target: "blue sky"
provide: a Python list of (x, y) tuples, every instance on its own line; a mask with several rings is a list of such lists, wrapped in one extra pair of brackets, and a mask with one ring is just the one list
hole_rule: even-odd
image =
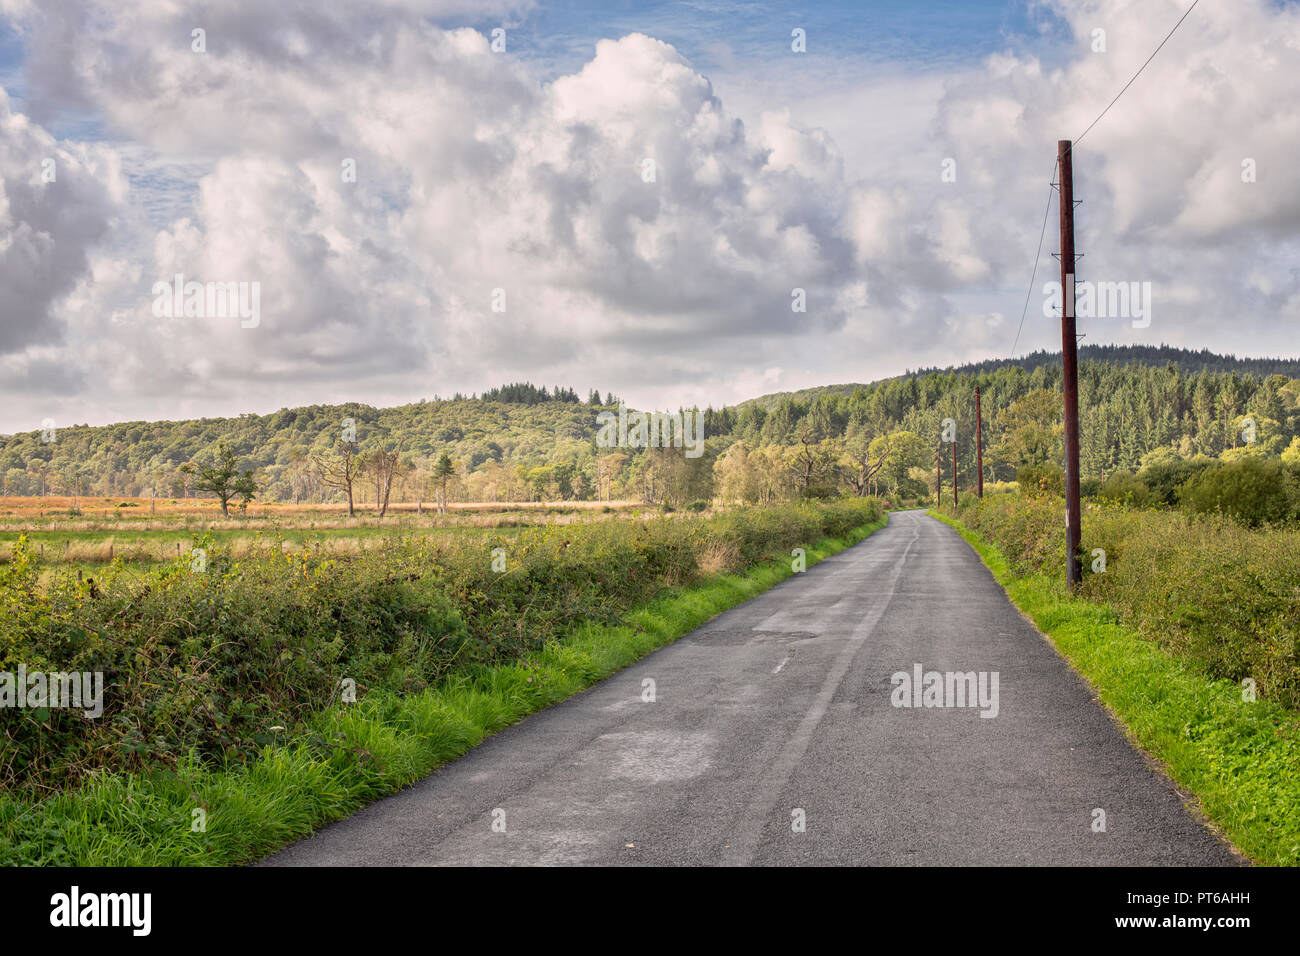
[[(758, 60), (788, 55), (794, 27), (806, 30), (808, 60), (824, 67), (836, 64), (857, 70), (901, 66), (918, 71), (950, 68), (975, 62), (990, 54), (1010, 49), (1042, 56), (1060, 48), (1069, 38), (1065, 23), (1040, 5), (1018, 0), (881, 0), (797, 4), (731, 0), (544, 0), (518, 20), (506, 20), (510, 53), (530, 62), (543, 80), (575, 71), (590, 59), (597, 41), (640, 31), (675, 46), (702, 73), (728, 69), (734, 58)], [(0, 82), (20, 111), (26, 98), (21, 37), (8, 25), (0, 21)], [(92, 140), (102, 135), (93, 117), (65, 116), (50, 119), (49, 128), (58, 135)], [(502, 20), (454, 17), (438, 21), (445, 26), (470, 26), (486, 34)]]
[(0, 22), (0, 83), (9, 93), (11, 97), (21, 98), (22, 88), (21, 66), (23, 57), (21, 37), (7, 24)]
[[(803, 28), (808, 36), (808, 56), (870, 64), (905, 63), (918, 68), (969, 62), (1012, 45), (1036, 52), (1066, 38), (1064, 25), (1045, 10), (1031, 16), (1028, 4), (1017, 0), (889, 0), (803, 4), (759, 2), (638, 2), (610, 0), (558, 0), (544, 3), (511, 31), (515, 51), (521, 56), (549, 65), (548, 73), (569, 73), (589, 59), (596, 40), (640, 31), (672, 44), (704, 73), (719, 67), (722, 48), (742, 57), (776, 57), (788, 54), (792, 28)], [(478, 21), (475, 26), (487, 29), (491, 24)]]

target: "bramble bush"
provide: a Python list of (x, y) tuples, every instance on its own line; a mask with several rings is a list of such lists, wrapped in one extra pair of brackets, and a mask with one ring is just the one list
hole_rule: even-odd
[[(346, 556), (286, 550), (278, 536), (237, 560), (207, 537), (194, 542), (208, 556), (203, 570), (195, 570), (189, 554), (140, 575), (117, 562), (90, 579), (64, 568), (42, 588), (37, 564), (24, 538), (0, 570), (0, 670), (103, 672), (103, 715), (90, 721), (78, 711), (0, 708), (0, 788), (34, 790), (67, 787), (94, 770), (167, 771), (191, 754), (212, 762), (243, 760), (339, 699), (343, 679), (354, 680), (358, 697), (372, 688), (415, 693), (466, 665), (512, 660), (590, 620), (609, 623), (668, 588), (690, 585), (709, 573), (746, 570), (777, 553), (849, 532), (879, 519), (883, 510), (874, 498), (744, 509), (707, 518), (682, 516), (531, 527), (510, 538), (497, 532), (439, 537), (392, 537), (377, 548)], [(494, 548), (504, 552), (505, 571), (494, 570)]]

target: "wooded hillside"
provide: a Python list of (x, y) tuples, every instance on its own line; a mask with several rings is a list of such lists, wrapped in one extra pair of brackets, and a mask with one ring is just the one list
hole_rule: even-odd
[[(674, 504), (716, 497), (759, 502), (805, 494), (875, 490), (923, 495), (945, 418), (955, 421), (961, 483), (974, 483), (974, 387), (982, 387), (986, 478), (1011, 480), (1020, 466), (1061, 460), (1060, 368), (1046, 352), (1021, 364), (987, 363), (963, 369), (901, 376), (869, 385), (828, 387), (704, 411), (705, 454), (690, 459), (678, 449), (602, 448), (596, 442), (599, 412), (617, 410), (614, 396), (514, 383), (473, 398), (460, 396), (383, 409), (360, 404), (319, 405), (235, 418), (61, 427), (48, 440), (38, 431), (0, 438), (0, 475), (4, 493), (182, 497), (197, 494), (196, 482), (226, 442), (243, 470), (253, 471), (260, 499), (292, 501), (343, 500), (322, 478), (320, 465), (338, 454), (349, 420), (355, 433), (358, 504), (384, 497), (366, 470), (370, 456), (383, 449), (398, 456), (390, 478), (393, 501), (433, 500), (444, 484), (452, 500), (506, 500), (632, 498)], [(1150, 456), (1300, 457), (1300, 379), (1276, 370), (1300, 373), (1300, 361), (1241, 359), (1177, 350), (1108, 347), (1083, 351), (1080, 374), (1082, 440), (1081, 471), (1085, 480), (1136, 469)]]

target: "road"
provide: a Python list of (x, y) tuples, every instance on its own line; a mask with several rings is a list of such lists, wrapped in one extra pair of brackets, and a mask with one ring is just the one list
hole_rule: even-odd
[[(517, 724), (412, 786), (267, 858), (268, 865), (1110, 865), (1232, 865), (1240, 860), (1190, 813), (1171, 784), (1131, 746), (1083, 682), (1013, 606), (973, 551), (952, 529), (919, 512), (896, 512), (877, 534), (735, 608), (585, 692)], [(911, 678), (918, 663), (924, 672), (984, 674), (984, 707), (975, 692), (960, 706), (903, 707), (900, 672)], [(961, 680), (941, 686), (943, 702), (958, 705)], [(646, 679), (654, 681), (654, 701), (643, 701)]]

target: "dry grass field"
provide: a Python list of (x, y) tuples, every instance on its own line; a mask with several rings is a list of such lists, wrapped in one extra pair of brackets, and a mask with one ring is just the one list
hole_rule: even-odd
[(113, 561), (148, 563), (171, 559), (188, 551), (196, 537), (208, 533), (237, 556), (265, 546), (268, 536), (279, 536), (286, 552), (306, 549), (351, 554), (377, 545), (388, 536), (453, 534), (469, 530), (506, 530), (541, 524), (561, 525), (596, 521), (621, 516), (658, 514), (658, 510), (633, 501), (589, 502), (450, 502), (447, 514), (438, 514), (436, 508), (409, 503), (392, 504), (382, 519), (370, 508), (361, 507), (349, 518), (345, 504), (255, 503), (244, 511), (231, 507), (230, 517), (222, 517), (217, 499), (172, 499), (36, 496), (28, 497), (0, 497), (0, 564), (8, 561), (20, 536), (26, 536), (42, 564), (98, 565)]

